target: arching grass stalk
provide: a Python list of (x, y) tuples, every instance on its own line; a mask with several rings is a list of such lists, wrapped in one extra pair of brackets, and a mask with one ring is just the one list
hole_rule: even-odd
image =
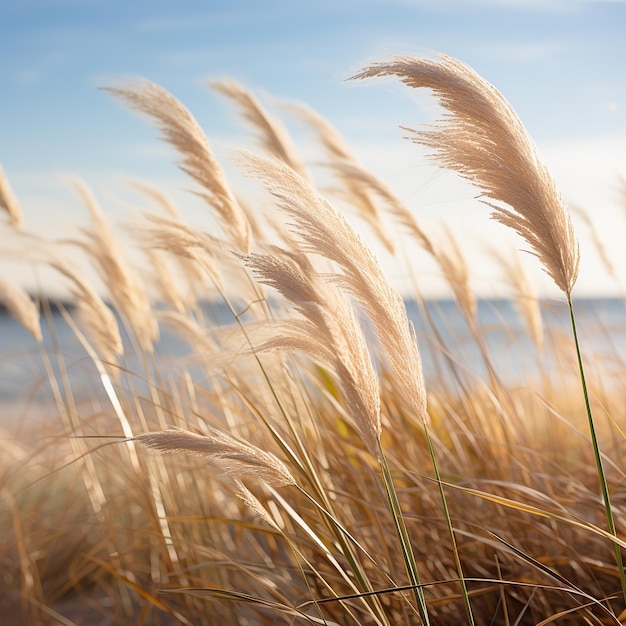
[[(415, 559), (397, 495), (394, 482), (383, 450), (380, 449), (380, 461), (384, 484), (402, 551), (407, 573), (409, 580), (414, 587), (414, 593), (420, 614), (425, 624), (429, 624), (426, 602)], [(458, 575), (468, 622), (471, 626), (475, 623), (456, 542), (454, 531), (433, 445), (428, 427), (424, 423), (424, 430), (433, 469), (439, 489), (442, 506), (452, 546), (455, 564)]]
[(428, 426), (424, 423), (424, 430), (435, 476), (436, 481), (439, 489), (442, 506), (448, 530), (453, 552), (455, 564), (459, 578), (465, 608), (468, 619), (468, 623), (472, 626), (475, 624), (469, 596), (466, 585), (452, 523), (448, 507), (442, 480), (441, 479), (431, 438)]
[(384, 486), (389, 503), (397, 534), (400, 544), (408, 578), (412, 587), (418, 610), (422, 621), (425, 626), (430, 624), (426, 602), (415, 559), (394, 483), (384, 452), (381, 447), (379, 457), (382, 473)]
[[(257, 353), (252, 354), (256, 361), (280, 412), (302, 456), (297, 456), (278, 434), (260, 412), (251, 407), (275, 440), (290, 459), (308, 478), (327, 511), (333, 512), (333, 508), (320, 479), (309, 456), (305, 446), (297, 432), (265, 368)], [(389, 624), (379, 599), (374, 596), (368, 596), (367, 592), (375, 591), (359, 561), (353, 547), (337, 524), (333, 522), (329, 526), (340, 546), (343, 554), (347, 560), (350, 568), (360, 586), (360, 591), (365, 592), (363, 602), (369, 607), (376, 622), (381, 626), (385, 626)], [(246, 326), (242, 323), (226, 293), (216, 283), (215, 287), (245, 336), (248, 343), (252, 347), (253, 343), (247, 331)]]
[[(609, 531), (615, 538), (617, 536), (608, 487), (604, 470), (594, 422), (591, 409), (579, 342), (573, 306), (571, 298), (568, 296), (567, 300), (575, 345), (581, 382), (594, 454), (597, 471), (602, 493)], [(614, 552), (624, 598), (626, 603), (626, 577), (620, 548), (617, 543), (613, 543)]]
[(418, 610), (423, 624), (431, 624), (414, 556), (390, 470), (380, 444), (381, 430), (379, 383), (362, 331), (346, 293), (357, 300), (374, 327), (384, 359), (388, 362), (400, 390), (417, 419), (427, 422), (426, 390), (414, 329), (407, 316), (405, 304), (400, 296), (389, 284), (376, 257), (363, 243), (346, 219), (318, 194), (302, 177), (279, 163), (242, 153), (239, 160), (247, 173), (260, 179), (283, 212), (294, 221), (293, 229), (304, 250), (312, 251), (332, 262), (339, 270), (331, 281), (323, 280), (306, 257), (295, 255), (246, 255), (246, 262), (264, 283), (278, 289), (291, 302), (305, 319), (305, 323), (290, 320), (288, 325), (275, 326), (271, 338), (262, 337), (255, 351), (274, 349), (304, 350), (335, 371), (362, 442), (370, 453), (379, 460), (385, 488), (408, 577), (413, 588)]
[[(394, 56), (389, 61), (372, 64), (354, 75), (352, 79), (394, 76), (410, 87), (430, 89), (444, 109), (446, 115), (437, 123), (418, 131), (407, 128), (413, 141), (431, 150), (431, 158), (441, 166), (454, 171), (480, 190), (479, 199), (492, 209), (492, 218), (517, 232), (527, 243), (557, 287), (566, 295), (572, 312), (570, 295), (577, 278), (580, 258), (579, 247), (567, 209), (547, 168), (542, 162), (531, 139), (518, 116), (500, 92), (466, 65), (446, 54), (431, 59)], [(588, 402), (587, 407), (594, 446), (611, 532), (615, 535), (608, 495)], [(626, 589), (619, 550), (616, 546), (616, 555), (626, 599)], [(581, 378), (587, 401), (581, 358), (578, 351)]]

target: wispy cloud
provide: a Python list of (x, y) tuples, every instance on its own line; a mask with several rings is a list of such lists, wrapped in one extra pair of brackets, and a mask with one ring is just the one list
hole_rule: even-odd
[[(448, 12), (455, 9), (486, 8), (497, 9), (525, 9), (547, 13), (569, 13), (578, 11), (586, 5), (613, 4), (624, 4), (626, 0), (385, 0), (385, 5), (390, 3), (417, 9)], [(373, 0), (377, 3), (381, 0)]]
[(150, 33), (160, 33), (195, 30), (212, 26), (222, 20), (213, 15), (199, 15), (173, 16), (169, 15), (167, 16), (147, 18), (137, 23), (137, 30)]
[(106, 0), (23, 0), (18, 3), (0, 3), (0, 14), (5, 13), (9, 13), (13, 15), (36, 11), (51, 10), (80, 9), (85, 9), (98, 8), (106, 5)]
[(42, 75), (40, 71), (32, 69), (26, 70), (18, 70), (14, 75), (16, 83), (21, 86), (28, 87), (36, 85), (40, 83), (42, 79)]
[(284, 11), (281, 15), (278, 6), (270, 7), (264, 5), (262, 9), (238, 8), (239, 3), (235, 2), (222, 9), (212, 9), (190, 14), (180, 15), (180, 13), (164, 14), (157, 17), (150, 17), (139, 21), (135, 26), (139, 31), (149, 33), (168, 33), (192, 31), (236, 24), (253, 23), (272, 19), (273, 15), (284, 17)]
[(487, 42), (476, 45), (476, 49), (486, 51), (492, 59), (495, 56), (502, 61), (543, 61), (561, 54), (567, 50), (567, 44), (562, 41), (551, 41), (549, 42)]

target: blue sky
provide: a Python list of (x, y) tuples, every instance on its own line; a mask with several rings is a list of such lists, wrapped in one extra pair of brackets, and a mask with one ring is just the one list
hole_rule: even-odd
[[(86, 222), (85, 212), (67, 182), (75, 174), (91, 184), (111, 219), (124, 219), (130, 202), (126, 182), (130, 177), (161, 184), (175, 197), (190, 220), (202, 227), (205, 213), (183, 190), (192, 186), (174, 167), (175, 154), (159, 143), (154, 128), (124, 109), (99, 87), (145, 77), (167, 88), (191, 109), (217, 150), (254, 145), (223, 98), (206, 87), (209, 80), (232, 77), (255, 92), (269, 109), (283, 116), (276, 100), (302, 100), (328, 118), (347, 138), (364, 163), (382, 176), (408, 203), (428, 227), (446, 220), (461, 239), (466, 253), (477, 265), (476, 288), (488, 292), (496, 278), (483, 276), (480, 237), (521, 243), (503, 232), (501, 226), (485, 222), (488, 212), (472, 202), (473, 190), (456, 185), (428, 165), (418, 150), (403, 138), (399, 125), (415, 127), (435, 120), (438, 111), (430, 98), (389, 81), (349, 84), (345, 79), (370, 61), (383, 60), (388, 53), (419, 55), (441, 51), (463, 60), (503, 92), (517, 111), (553, 172), (566, 199), (591, 211), (615, 261), (626, 267), (623, 239), (626, 232), (626, 210), (620, 201), (618, 175), (626, 174), (626, 2), (579, 0), (321, 0), (314, 2), (253, 1), (232, 0), (228, 2), (81, 0), (0, 0), (0, 161), (21, 203), (27, 227), (57, 237)], [(599, 261), (582, 226), (578, 229), (583, 243), (583, 266), (580, 293), (615, 290), (615, 283), (599, 278)], [(436, 272), (425, 260), (425, 289), (438, 290)], [(308, 138), (296, 127), (293, 132), (307, 158)], [(0, 229), (0, 237), (9, 242), (10, 232)]]

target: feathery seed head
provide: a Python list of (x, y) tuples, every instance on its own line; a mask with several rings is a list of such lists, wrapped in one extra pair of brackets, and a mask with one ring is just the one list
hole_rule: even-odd
[(406, 397), (419, 419), (426, 419), (426, 397), (420, 358), (411, 324), (408, 319), (402, 298), (389, 284), (376, 258), (343, 216), (324, 200), (297, 174), (275, 161), (269, 161), (244, 152), (240, 159), (249, 173), (260, 178), (276, 200), (278, 208), (294, 220), (293, 230), (307, 251), (323, 256), (338, 266), (341, 270), (336, 282), (342, 289), (356, 298), (374, 325), (380, 345)]
[(3, 209), (9, 215), (9, 222), (12, 227), (20, 228), (22, 224), (22, 216), (18, 201), (14, 195), (1, 165), (0, 166), (0, 209)]
[(117, 356), (123, 354), (123, 346), (117, 322), (114, 315), (86, 280), (78, 273), (77, 269), (60, 259), (50, 261), (50, 266), (71, 281), (73, 286), (71, 290), (76, 300), (76, 305), (87, 332), (96, 349), (106, 361), (114, 362)]
[(446, 55), (439, 55), (439, 59), (435, 60), (398, 56), (389, 62), (375, 63), (351, 78), (360, 79), (376, 76), (396, 76), (410, 87), (431, 89), (446, 111), (443, 120), (431, 130), (411, 131), (414, 141), (433, 150), (432, 156), (442, 166), (453, 170), (482, 190), (480, 199), (493, 209), (492, 217), (513, 229), (525, 239), (559, 289), (569, 298), (577, 277), (579, 262), (579, 248), (567, 210), (545, 165), (540, 161), (535, 148), (517, 115), (499, 91), (464, 64)]
[(262, 147), (271, 155), (296, 171), (303, 177), (307, 178), (306, 169), (297, 155), (285, 130), (280, 123), (269, 114), (252, 93), (233, 80), (213, 82), (212, 87), (238, 104), (242, 111), (244, 118), (249, 122), (251, 126), (259, 131)]
[(239, 206), (227, 182), (223, 172), (212, 152), (207, 138), (195, 119), (184, 105), (165, 89), (146, 80), (143, 84), (131, 86), (127, 88), (105, 88), (128, 106), (154, 119), (162, 133), (165, 140), (178, 150), (182, 157), (181, 169), (194, 179), (203, 189), (203, 193), (198, 194), (209, 202), (216, 210), (226, 233), (230, 235), (233, 244), (240, 252), (248, 252), (250, 244), (250, 229), (244, 213)]
[(42, 336), (39, 317), (39, 310), (37, 306), (29, 296), (25, 290), (7, 281), (0, 275), (0, 300), (6, 307), (8, 312), (24, 326), (39, 343), (42, 339)]
[(276, 349), (301, 351), (318, 360), (335, 372), (357, 429), (366, 447), (371, 454), (378, 457), (381, 429), (379, 385), (362, 331), (351, 304), (345, 296), (336, 290), (336, 286), (323, 281), (314, 271), (306, 256), (299, 254), (288, 254), (274, 248), (274, 254), (258, 255), (248, 255), (245, 260), (261, 282), (276, 288), (305, 319), (293, 319), (280, 323), (266, 324), (257, 328), (257, 333), (248, 333), (248, 337), (253, 340), (254, 352)]
[(241, 477), (245, 476), (258, 478), (273, 486), (295, 485), (295, 480), (286, 465), (274, 455), (251, 444), (234, 438), (223, 432), (212, 429), (209, 435), (202, 435), (176, 428), (169, 428), (168, 430), (146, 433), (132, 439), (151, 449), (163, 453), (174, 453), (200, 456), (215, 464), (225, 475)]
[(76, 180), (74, 185), (92, 216), (94, 227), (85, 231), (89, 242), (81, 246), (92, 259), (100, 276), (107, 287), (109, 295), (117, 311), (125, 317), (145, 351), (152, 351), (153, 342), (158, 338), (158, 327), (152, 313), (152, 308), (147, 294), (143, 286), (131, 270), (92, 192), (84, 182)]

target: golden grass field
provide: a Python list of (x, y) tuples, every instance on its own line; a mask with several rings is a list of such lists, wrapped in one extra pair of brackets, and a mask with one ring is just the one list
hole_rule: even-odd
[[(497, 90), (457, 60), (442, 55), (434, 59), (399, 57), (365, 68), (354, 80), (394, 76), (410, 88), (431, 90), (446, 112), (439, 124), (407, 133), (432, 151), (432, 160), (474, 184), (502, 227), (515, 230), (560, 291), (572, 324), (566, 335), (543, 323), (543, 306), (517, 257), (493, 256), (507, 276), (532, 348), (560, 367), (545, 367), (523, 385), (504, 382), (477, 317), (477, 304), (453, 226), (446, 237), (433, 238), (389, 187), (364, 168), (331, 124), (304, 106), (296, 114), (316, 132), (344, 205), (369, 223), (379, 242), (402, 261), (401, 236), (424, 249), (437, 264), (450, 287), (486, 374), (477, 380), (456, 360), (454, 343), (432, 326), (427, 341), (439, 360), (438, 378), (425, 384), (420, 343), (407, 316), (404, 300), (390, 284), (377, 258), (331, 198), (320, 192), (282, 127), (250, 93), (232, 81), (214, 86), (242, 112), (261, 140), (264, 157), (241, 151), (238, 167), (259, 185), (254, 204), (232, 189), (201, 128), (182, 103), (151, 82), (109, 90), (114, 97), (148, 117), (180, 155), (180, 164), (221, 226), (220, 232), (202, 232), (188, 224), (159, 189), (137, 184), (155, 209), (139, 218), (131, 236), (147, 261), (139, 272), (86, 184), (76, 183), (93, 223), (73, 242), (49, 242), (26, 231), (7, 177), (0, 169), (0, 202), (15, 238), (34, 251), (34, 261), (56, 272), (72, 293), (72, 307), (53, 315), (45, 298), (40, 304), (5, 278), (0, 280), (1, 301), (38, 341), (49, 396), (43, 416), (29, 416), (27, 401), (18, 416), (33, 425), (17, 429), (6, 422), (0, 457), (0, 612), (2, 624), (244, 624), (445, 624), (626, 624), (626, 583), (620, 549), (625, 548), (626, 498), (623, 486), (626, 369), (616, 353), (614, 368), (579, 347), (575, 295), (580, 251), (567, 208), (517, 116)], [(93, 394), (73, 388), (62, 345), (44, 349), (41, 328), (51, 335), (56, 319), (68, 324), (92, 371)], [(190, 347), (190, 357), (176, 369), (164, 370), (153, 346), (165, 327)], [(78, 247), (107, 290), (103, 295), (66, 255), (67, 246)], [(206, 301), (212, 299), (233, 313), (230, 325), (216, 324)], [(418, 290), (409, 296), (429, 312)], [(188, 368), (205, 373), (199, 381)]]

